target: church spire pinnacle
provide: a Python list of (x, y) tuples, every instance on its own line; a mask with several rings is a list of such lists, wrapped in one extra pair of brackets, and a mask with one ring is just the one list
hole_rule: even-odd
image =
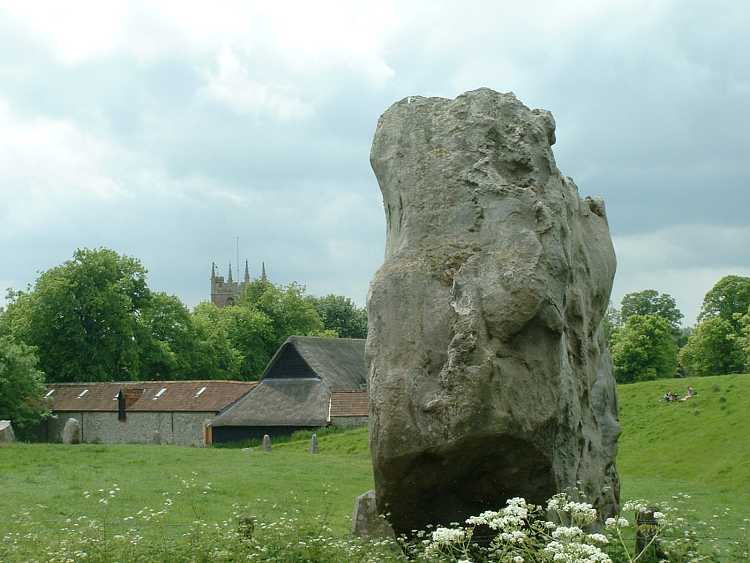
[(267, 276), (266, 271), (265, 264), (266, 263), (262, 262), (262, 266), (261, 279), (263, 282), (267, 281)]
[(247, 258), (245, 262), (244, 280), (245, 284), (250, 282), (250, 278), (248, 261)]
[(211, 279), (212, 281), (215, 279), (216, 275), (216, 266), (215, 262), (212, 262), (211, 273)]
[(228, 279), (228, 283), (232, 283), (233, 281), (232, 272), (231, 261), (229, 262)]

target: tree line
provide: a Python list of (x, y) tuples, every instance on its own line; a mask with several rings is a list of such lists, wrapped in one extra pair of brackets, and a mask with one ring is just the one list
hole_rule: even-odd
[(0, 308), (0, 418), (10, 418), (20, 425), (36, 419), (43, 410), (42, 394), (45, 382), (71, 382), (202, 379), (258, 379), (277, 348), (291, 335), (364, 338), (367, 331), (367, 313), (346, 297), (332, 294), (322, 297), (310, 296), (301, 284), (276, 285), (264, 277), (250, 282), (235, 305), (221, 308), (205, 301), (191, 310), (175, 296), (151, 290), (147, 282), (147, 271), (139, 260), (105, 248), (76, 250), (71, 260), (41, 273), (33, 285), (23, 291), (8, 290), (6, 308)]
[(624, 295), (619, 309), (611, 306), (603, 323), (611, 351), (617, 383), (627, 383), (679, 376), (701, 376), (740, 373), (750, 369), (750, 278), (731, 275), (720, 279), (705, 296), (696, 325), (692, 327), (680, 327), (683, 316), (671, 295), (651, 289)]

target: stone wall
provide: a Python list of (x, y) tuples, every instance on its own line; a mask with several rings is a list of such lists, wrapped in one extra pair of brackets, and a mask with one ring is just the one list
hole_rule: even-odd
[(334, 426), (343, 427), (349, 427), (364, 426), (368, 424), (368, 416), (354, 416), (352, 417), (332, 417), (331, 422)]
[(155, 430), (159, 432), (163, 443), (188, 446), (204, 446), (203, 424), (205, 420), (213, 418), (216, 412), (128, 412), (126, 421), (119, 421), (116, 412), (85, 412), (81, 413), (61, 412), (54, 418), (50, 418), (47, 423), (47, 441), (60, 442), (64, 425), (68, 418), (75, 418), (81, 423), (82, 443), (152, 443)]

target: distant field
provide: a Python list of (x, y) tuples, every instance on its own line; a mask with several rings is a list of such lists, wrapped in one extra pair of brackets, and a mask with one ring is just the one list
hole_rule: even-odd
[[(365, 429), (322, 436), (318, 456), (307, 453), (308, 441), (277, 444), (270, 455), (256, 449), (251, 453), (235, 449), (206, 449), (159, 446), (58, 445), (20, 444), (0, 449), (0, 536), (28, 518), (54, 535), (81, 514), (105, 518), (113, 530), (134, 524), (125, 520), (147, 507), (158, 511), (168, 497), (174, 505), (167, 520), (160, 524), (139, 520), (146, 535), (179, 534), (197, 519), (217, 522), (231, 517), (234, 511), (269, 521), (294, 512), (305, 520), (323, 514), (335, 532), (343, 535), (349, 530), (354, 497), (372, 487), (372, 476)], [(666, 380), (623, 386), (619, 388), (622, 434), (618, 461), (624, 498), (644, 497), (656, 501), (670, 500), (677, 492), (691, 495), (686, 502), (701, 519), (716, 521), (726, 537), (738, 534), (750, 512), (750, 374), (685, 380)], [(659, 399), (669, 387), (682, 394), (690, 383), (698, 390), (698, 396), (685, 402), (666, 404)], [(106, 505), (97, 502), (99, 488), (109, 492), (116, 483), (121, 491)], [(84, 491), (94, 492), (90, 498), (84, 498)]]

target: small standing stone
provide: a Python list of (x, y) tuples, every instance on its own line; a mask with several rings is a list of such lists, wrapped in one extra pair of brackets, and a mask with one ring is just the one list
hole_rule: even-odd
[(270, 453), (272, 450), (271, 437), (267, 434), (266, 433), (263, 437), (262, 445), (263, 451), (268, 452)]
[(319, 452), (319, 448), (317, 434), (313, 433), (311, 437), (310, 452), (312, 454), (316, 454)]
[[(653, 561), (660, 561), (666, 559), (666, 555), (663, 550), (661, 544), (656, 536), (658, 531), (658, 520), (654, 515), (659, 509), (655, 507), (650, 507), (636, 513), (636, 555), (639, 556), (639, 560), (649, 563)], [(646, 553), (641, 554), (645, 549)]]
[(386, 538), (395, 539), (395, 534), (389, 522), (381, 515), (377, 512), (375, 491), (371, 490), (357, 497), (353, 515), (352, 531), (353, 535), (359, 536), (365, 538)]
[(15, 442), (15, 437), (11, 421), (7, 420), (0, 420), (0, 443), (10, 443)]
[(152, 443), (155, 445), (161, 445), (162, 441), (161, 440), (161, 435), (159, 430), (155, 430), (153, 433), (152, 438)]
[(65, 444), (79, 444), (81, 441), (81, 426), (79, 421), (74, 418), (69, 418), (65, 424), (62, 435), (62, 442)]

